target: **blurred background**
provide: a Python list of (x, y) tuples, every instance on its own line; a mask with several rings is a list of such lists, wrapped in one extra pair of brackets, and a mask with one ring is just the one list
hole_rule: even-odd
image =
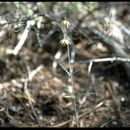
[[(107, 127), (120, 126), (125, 127), (130, 125), (129, 104), (130, 99), (129, 95), (130, 87), (130, 67), (129, 63), (115, 62), (95, 63), (94, 62), (90, 72), (88, 72), (89, 64), (84, 61), (96, 58), (118, 57), (129, 58), (130, 54), (130, 7), (130, 2), (0, 2), (0, 126), (3, 127), (75, 127), (76, 125), (73, 119), (74, 112), (71, 99), (64, 97), (68, 94), (67, 90), (68, 82), (68, 75), (60, 64), (61, 63), (67, 70), (69, 69), (66, 48), (59, 43), (63, 38), (63, 33), (61, 28), (61, 24), (64, 19), (67, 19), (70, 24), (70, 27), (67, 33), (74, 46), (75, 57), (74, 66), (74, 82), (75, 92), (77, 99), (77, 106), (81, 106), (79, 113), (79, 127)], [(16, 55), (12, 55), (16, 47), (20, 41), (24, 41), (22, 46)], [(28, 21), (34, 23), (28, 28), (26, 28)], [(27, 38), (23, 39), (22, 35), (26, 33)], [(83, 64), (79, 64), (80, 60)]]

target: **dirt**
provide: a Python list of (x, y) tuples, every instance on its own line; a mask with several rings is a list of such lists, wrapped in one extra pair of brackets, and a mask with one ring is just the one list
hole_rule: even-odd
[[(39, 54), (32, 51), (26, 48), (24, 48), (20, 53), (19, 57), (8, 55), (4, 57), (4, 60), (1, 60), (1, 73), (0, 77), (1, 81), (0, 87), (1, 91), (0, 96), (1, 103), (0, 104), (0, 126), (3, 127), (77, 127), (74, 119), (74, 111), (73, 104), (71, 99), (64, 96), (68, 94), (67, 90), (68, 78), (66, 73), (59, 65), (54, 73), (51, 65), (52, 65), (51, 53), (43, 53)], [(129, 126), (129, 117), (130, 113), (129, 108), (129, 90), (129, 83), (124, 76), (126, 75), (121, 72), (122, 67), (121, 64), (115, 65), (111, 63), (102, 63), (98, 64), (93, 64), (92, 71), (89, 75), (88, 70), (88, 64), (79, 64), (74, 66), (75, 73), (74, 74), (74, 84), (77, 101), (77, 107), (79, 107), (82, 99), (84, 96), (84, 93), (88, 93), (85, 97), (86, 98), (79, 111), (79, 127), (100, 127)], [(76, 51), (79, 53), (77, 54), (80, 60), (87, 50), (82, 48)], [(24, 81), (28, 78), (28, 73), (33, 71), (37, 71), (36, 72), (30, 81)], [(27, 83), (27, 92), (24, 91), (25, 83)], [(67, 61), (62, 63), (67, 66)], [(92, 51), (88, 53), (95, 55)], [(28, 71), (27, 67), (30, 69)]]
[[(79, 120), (77, 125), (75, 117), (75, 112), (73, 102), (70, 94), (71, 90), (69, 80), (69, 76), (62, 67), (69, 69), (68, 58), (64, 59), (67, 48), (60, 45), (59, 42), (61, 40), (62, 36), (61, 30), (55, 24), (56, 21), (53, 21), (53, 17), (49, 13), (47, 16), (42, 16), (49, 21), (45, 22), (45, 27), (40, 30), (40, 33), (42, 38), (43, 46), (38, 45), (37, 36), (33, 27), (26, 41), (26, 42), (18, 54), (17, 56), (7, 53), (16, 46), (19, 39), (17, 38), (19, 34), (15, 32), (5, 33), (5, 37), (1, 37), (0, 42), (2, 43), (0, 46), (0, 127), (64, 127), (62, 128), (71, 127), (76, 127), (79, 123), (79, 127), (130, 127), (130, 87), (129, 78), (124, 67), (121, 62), (117, 62), (93, 63), (90, 73), (88, 69), (91, 65), (87, 63), (81, 64), (73, 64), (74, 72), (73, 77), (77, 111)], [(80, 36), (76, 31), (72, 33), (72, 41), (73, 39), (76, 54), (75, 57), (75, 61), (114, 56), (114, 54), (98, 40), (93, 40), (94, 36), (87, 38), (84, 35)], [(58, 64), (56, 69), (52, 67), (54, 56), (58, 49), (62, 50), (61, 62), (62, 66)], [(124, 21), (128, 21), (127, 17), (129, 9), (127, 6), (124, 8), (119, 9), (126, 14), (117, 16)], [(100, 9), (101, 7), (103, 12), (106, 4), (108, 11), (111, 5), (111, 4), (102, 3)], [(52, 33), (49, 37), (49, 30)], [(5, 31), (9, 28), (5, 26)], [(48, 31), (43, 32), (44, 28)], [(102, 47), (98, 48), (99, 43)], [(21, 33), (24, 29), (23, 26)], [(41, 35), (45, 33), (47, 35)], [(48, 36), (48, 39), (45, 37)], [(93, 17), (94, 13), (91, 17)], [(89, 40), (91, 40), (91, 44)]]

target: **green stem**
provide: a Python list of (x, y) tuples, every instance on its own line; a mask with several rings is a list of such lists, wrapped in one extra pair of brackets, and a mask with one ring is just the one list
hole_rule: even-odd
[(69, 65), (69, 69), (70, 77), (69, 77), (71, 82), (72, 90), (72, 99), (74, 108), (76, 121), (77, 127), (79, 127), (79, 118), (77, 109), (76, 100), (74, 88), (74, 84), (73, 75), (73, 67), (71, 63), (71, 57), (69, 45), (67, 45), (67, 50)]

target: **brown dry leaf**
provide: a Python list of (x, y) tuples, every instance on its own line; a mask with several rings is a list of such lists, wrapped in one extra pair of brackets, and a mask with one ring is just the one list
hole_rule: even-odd
[(18, 99), (27, 100), (33, 102), (31, 103), (36, 103), (36, 102), (31, 94), (32, 93), (26, 92), (28, 93), (14, 93), (13, 96)]

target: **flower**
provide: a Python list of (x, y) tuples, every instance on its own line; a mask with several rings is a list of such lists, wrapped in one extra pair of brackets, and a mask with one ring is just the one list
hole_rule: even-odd
[(65, 38), (60, 41), (61, 45), (66, 46), (71, 44), (69, 40)]

